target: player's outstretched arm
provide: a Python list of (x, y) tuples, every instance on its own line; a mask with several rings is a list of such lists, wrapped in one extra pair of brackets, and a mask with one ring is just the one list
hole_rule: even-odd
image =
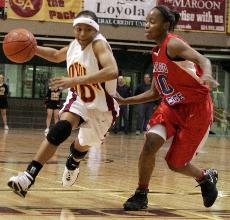
[(99, 65), (100, 66), (100, 70), (96, 72), (89, 75), (80, 76), (72, 78), (66, 77), (56, 77), (52, 79), (50, 85), (54, 88), (59, 88), (64, 89), (72, 87), (78, 84), (89, 84), (101, 82), (104, 82), (115, 79), (118, 77), (118, 69), (116, 61), (113, 55), (111, 50), (107, 44), (107, 43), (101, 40), (98, 40), (93, 43), (93, 49)]
[(120, 104), (137, 104), (144, 103), (157, 100), (161, 97), (160, 96), (155, 86), (155, 84), (154, 80), (152, 80), (152, 84), (150, 89), (145, 92), (138, 95), (129, 97), (127, 98), (123, 98), (117, 93), (115, 98), (118, 102)]
[(40, 46), (37, 46), (36, 53), (35, 53), (36, 55), (52, 62), (53, 62), (57, 63), (62, 62), (66, 60), (66, 56), (68, 48), (69, 47), (65, 47), (59, 50), (53, 48)]

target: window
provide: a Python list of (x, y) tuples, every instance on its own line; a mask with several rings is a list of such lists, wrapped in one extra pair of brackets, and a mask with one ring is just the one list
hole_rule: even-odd
[[(0, 70), (5, 76), (5, 82), (8, 84), (11, 97), (32, 98), (44, 98), (48, 89), (49, 85), (49, 81), (52, 77), (63, 76), (67, 75), (65, 67), (56, 67), (42, 66), (28, 65), (6, 64), (0, 64)], [(67, 89), (63, 93), (63, 98), (65, 98), (67, 94)]]
[[(66, 76), (66, 68), (62, 67), (53, 67), (41, 66), (37, 66), (36, 68), (35, 87), (35, 98), (43, 98), (45, 97), (48, 90), (49, 84), (49, 80), (54, 77), (62, 76)], [(63, 93), (62, 97), (64, 97), (65, 98), (67, 94), (67, 90), (65, 91), (63, 91)]]

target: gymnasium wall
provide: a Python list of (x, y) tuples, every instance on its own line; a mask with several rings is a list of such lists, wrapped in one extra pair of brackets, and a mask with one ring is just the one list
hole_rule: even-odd
[[(33, 34), (37, 35), (48, 36), (69, 37), (69, 38), (73, 37), (72, 26), (71, 24), (48, 22), (31, 21), (19, 20), (7, 19), (9, 20), (0, 20), (0, 33), (6, 33), (15, 28), (23, 27), (31, 31)], [(200, 47), (204, 46), (213, 47), (218, 47), (223, 48), (230, 47), (230, 36), (226, 34), (220, 33), (213, 33), (191, 32), (179, 31), (175, 33), (177, 33), (184, 37), (191, 45)], [(144, 38), (144, 29), (136, 27), (123, 27), (125, 26), (116, 27), (105, 25), (101, 25), (101, 32), (110, 40), (130, 41), (151, 43)]]

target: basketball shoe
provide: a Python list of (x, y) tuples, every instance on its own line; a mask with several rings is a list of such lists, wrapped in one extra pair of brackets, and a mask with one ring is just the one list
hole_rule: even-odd
[(33, 177), (27, 172), (25, 171), (21, 173), (17, 176), (14, 176), (10, 178), (8, 182), (8, 186), (12, 189), (13, 189), (13, 192), (20, 196), (24, 198), (26, 195), (29, 188), (34, 184), (34, 180)]
[(202, 180), (197, 182), (200, 184), (198, 186), (202, 187), (201, 188), (201, 190), (203, 199), (203, 203), (205, 207), (211, 207), (214, 203), (218, 195), (218, 191), (216, 187), (216, 186), (218, 179), (218, 174), (217, 170), (213, 169), (207, 169), (206, 171), (205, 169), (205, 174)]
[(137, 211), (142, 209), (146, 209), (148, 206), (148, 200), (147, 195), (149, 191), (148, 189), (136, 189), (135, 194), (133, 195), (123, 204), (124, 210), (129, 211)]
[(66, 165), (63, 173), (62, 179), (62, 183), (63, 187), (69, 187), (73, 185), (76, 181), (78, 177), (79, 173), (79, 166), (80, 162), (76, 162), (73, 158), (72, 154), (71, 153), (67, 159)]
[(9, 129), (8, 125), (5, 125), (4, 128), (4, 130), (9, 130)]

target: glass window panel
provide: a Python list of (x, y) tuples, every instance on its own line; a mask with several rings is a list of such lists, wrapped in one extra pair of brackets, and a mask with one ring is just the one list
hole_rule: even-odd
[(10, 64), (5, 64), (4, 66), (4, 70), (6, 81), (9, 87), (9, 95), (12, 97), (22, 97), (22, 71), (21, 71), (23, 67), (22, 65)]
[(31, 65), (23, 65), (21, 70), (22, 76), (22, 97), (28, 98), (32, 98), (33, 81), (33, 66)]
[[(58, 77), (63, 76), (67, 77), (68, 74), (67, 73), (66, 67), (52, 67), (52, 77)], [(67, 95), (68, 91), (67, 89), (66, 89), (62, 91), (62, 99), (65, 99)]]
[(35, 85), (35, 98), (45, 98), (46, 95), (49, 82), (49, 80), (51, 72), (51, 67), (43, 66), (37, 66), (36, 68)]
[[(56, 67), (40, 66), (36, 66), (36, 70), (35, 85), (35, 98), (45, 98), (49, 85), (49, 80), (54, 77), (62, 76), (66, 76), (66, 68), (64, 67)], [(67, 94), (67, 90), (64, 90), (62, 96), (65, 100), (65, 98)]]

